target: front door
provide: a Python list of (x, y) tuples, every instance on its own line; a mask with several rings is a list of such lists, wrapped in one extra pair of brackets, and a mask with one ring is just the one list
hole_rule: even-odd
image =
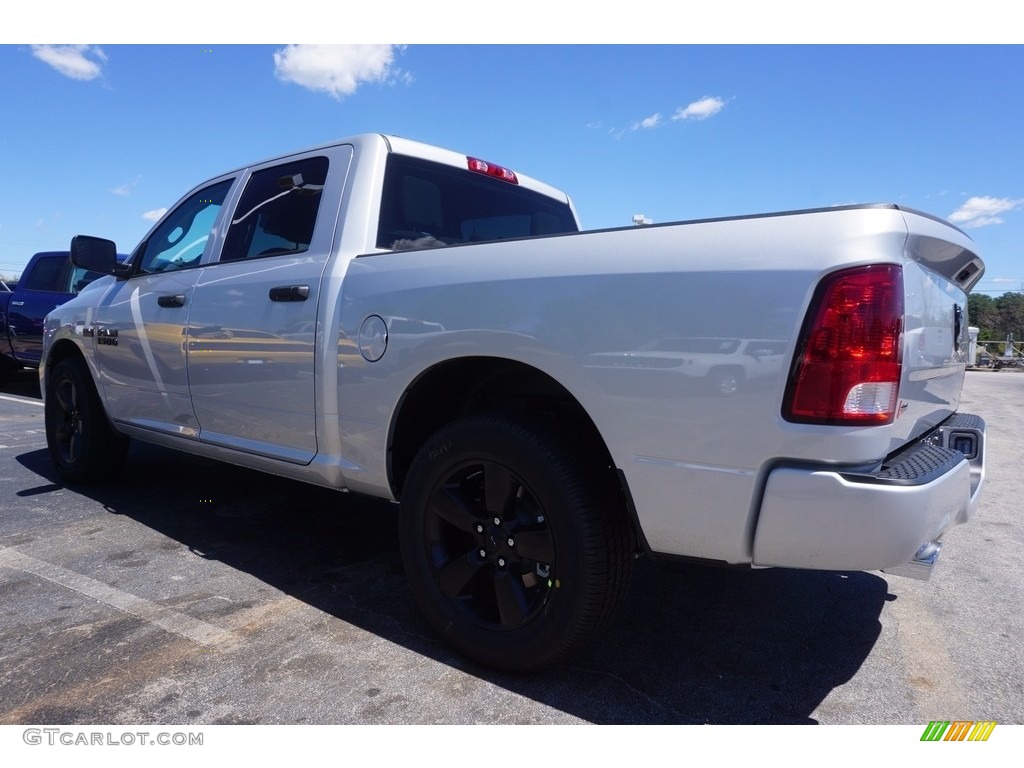
[(119, 280), (105, 295), (97, 309), (92, 327), (95, 338), (99, 376), (113, 420), (141, 427), (188, 437), (198, 436), (198, 424), (190, 402), (186, 365), (186, 346), (188, 319), (203, 254), (212, 248), (210, 238), (233, 180), (229, 178), (205, 187), (186, 197), (137, 248), (132, 258), (133, 274), (127, 279)]

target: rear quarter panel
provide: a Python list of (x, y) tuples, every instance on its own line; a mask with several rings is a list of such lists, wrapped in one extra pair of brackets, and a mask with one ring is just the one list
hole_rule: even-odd
[[(427, 368), (453, 357), (483, 355), (517, 360), (545, 372), (565, 386), (589, 413), (627, 479), (649, 542), (655, 550), (735, 562), (748, 561), (758, 488), (765, 470), (781, 458), (859, 466), (878, 462), (889, 450), (893, 440), (891, 427), (849, 429), (784, 423), (779, 408), (797, 335), (817, 280), (828, 271), (860, 263), (902, 262), (907, 235), (901, 212), (880, 206), (631, 229), (414, 252), (380, 254), (353, 259), (346, 275), (339, 329), (342, 347), (357, 351), (360, 326), (369, 315), (404, 318), (406, 327), (423, 330), (394, 334), (381, 361), (367, 364), (357, 353), (339, 361), (338, 412), (347, 458), (355, 469), (349, 487), (387, 485), (385, 461), (389, 421), (408, 386)], [(769, 339), (785, 351), (776, 367), (726, 398), (670, 370), (608, 364), (608, 359), (663, 337)]]

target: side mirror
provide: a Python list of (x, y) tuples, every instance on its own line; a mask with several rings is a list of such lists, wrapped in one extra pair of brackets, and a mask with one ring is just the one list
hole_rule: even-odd
[(71, 240), (70, 256), (72, 263), (89, 271), (96, 272), (106, 275), (113, 275), (122, 273), (117, 257), (116, 245), (113, 241), (97, 237), (82, 235), (77, 235)]

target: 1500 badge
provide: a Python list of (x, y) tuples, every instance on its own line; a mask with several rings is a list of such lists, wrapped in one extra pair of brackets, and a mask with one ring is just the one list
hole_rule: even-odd
[(97, 339), (97, 343), (101, 345), (107, 345), (116, 346), (118, 343), (118, 332), (116, 329), (100, 328), (96, 331)]

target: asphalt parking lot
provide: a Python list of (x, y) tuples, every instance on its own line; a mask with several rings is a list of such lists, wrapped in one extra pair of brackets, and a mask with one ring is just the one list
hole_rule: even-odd
[(627, 606), (611, 628), (573, 662), (530, 676), (498, 674), (466, 662), (434, 638), (413, 607), (399, 558), (394, 507), (136, 444), (117, 483), (85, 489), (62, 488), (47, 460), (37, 385), (28, 373), (0, 392), (0, 480), (4, 500), (0, 520), (0, 724), (228, 724), (232, 723), (451, 724), (585, 723), (608, 724), (923, 724), (933, 720), (985, 720), (1024, 724), (1024, 637), (1021, 510), (1024, 457), (1018, 428), (1024, 421), (1024, 373), (968, 371), (962, 409), (982, 416), (989, 424), (987, 488), (977, 518), (947, 534), (943, 555), (930, 582), (873, 573), (817, 573), (774, 570), (740, 571), (640, 563)]

